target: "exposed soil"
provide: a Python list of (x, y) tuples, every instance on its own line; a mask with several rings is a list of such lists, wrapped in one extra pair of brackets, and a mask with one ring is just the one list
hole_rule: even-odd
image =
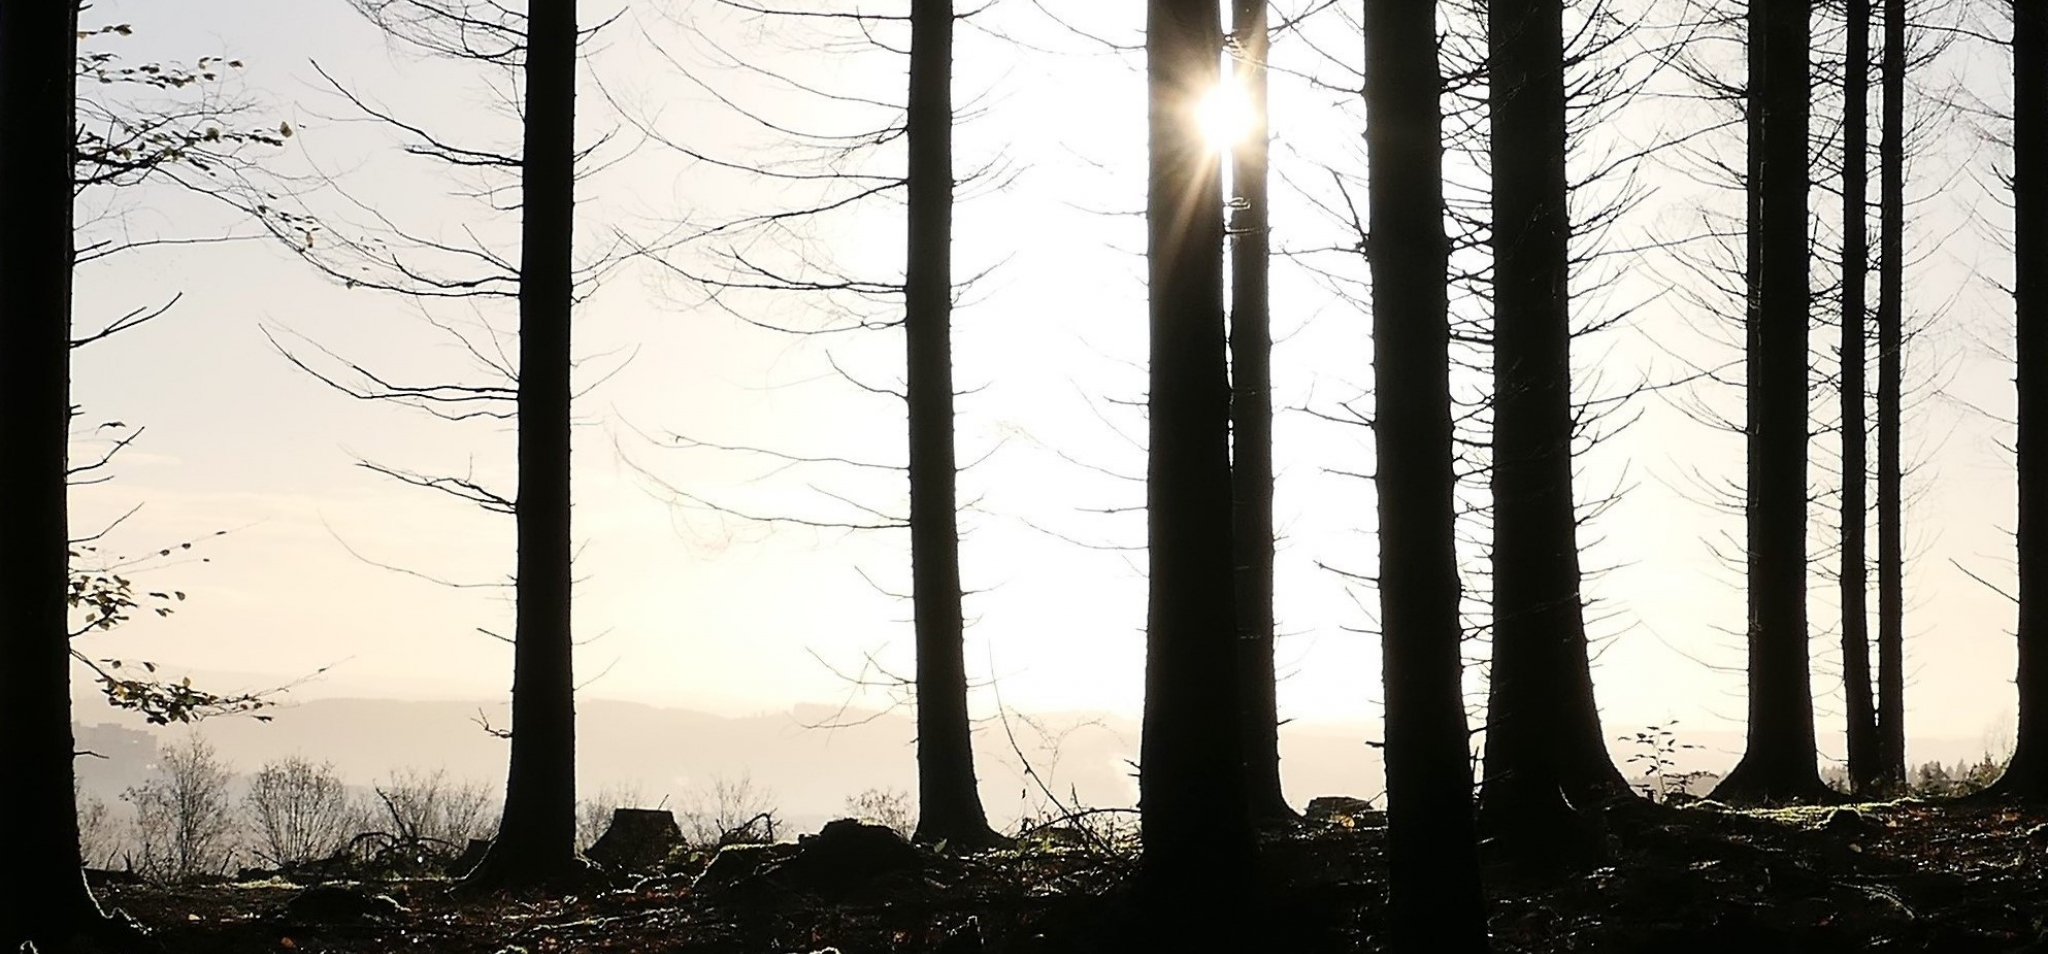
[[(451, 895), (445, 878), (390, 879), (316, 888), (279, 878), (204, 886), (108, 885), (101, 897), (145, 924), (169, 952), (469, 952), (499, 954), (581, 951), (772, 952), (1027, 952), (1124, 950), (1118, 911), (1132, 857), (1109, 844), (1069, 831), (1009, 850), (962, 857), (893, 851), (876, 863), (805, 863), (795, 846), (759, 849), (699, 881), (712, 855), (680, 851), (655, 872), (615, 875), (576, 894), (474, 899)], [(1608, 856), (1596, 866), (1559, 875), (1495, 864), (1488, 872), (1495, 950), (1503, 952), (1713, 952), (1723, 954), (1919, 951), (1970, 954), (2028, 951), (2048, 926), (2048, 817), (2038, 810), (1910, 800), (1845, 807), (1738, 811), (1704, 802), (1673, 810), (1642, 805), (1610, 813), (1602, 825)], [(1245, 911), (1277, 953), (1380, 950), (1384, 908), (1383, 830), (1363, 815), (1339, 817), (1270, 836), (1260, 860), (1266, 899), (1248, 902)]]

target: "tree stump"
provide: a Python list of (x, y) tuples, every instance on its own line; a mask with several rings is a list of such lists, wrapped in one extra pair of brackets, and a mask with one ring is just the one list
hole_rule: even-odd
[(1308, 822), (1332, 827), (1351, 828), (1385, 827), (1385, 812), (1375, 809), (1369, 800), (1345, 796), (1325, 796), (1311, 799), (1304, 816)]
[(658, 809), (619, 808), (614, 810), (611, 822), (606, 831), (585, 853), (588, 858), (606, 866), (623, 870), (650, 869), (663, 861), (684, 840), (672, 812)]

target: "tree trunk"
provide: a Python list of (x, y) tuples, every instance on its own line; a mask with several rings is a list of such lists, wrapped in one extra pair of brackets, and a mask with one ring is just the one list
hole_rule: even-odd
[(77, 4), (66, 2), (0, 3), (0, 178), (0, 390), (0, 537), (18, 562), (0, 578), (0, 742), (0, 762), (9, 778), (0, 788), (0, 814), (10, 825), (8, 867), (15, 875), (0, 906), (0, 948), (11, 952), (30, 940), (47, 950), (66, 949), (71, 936), (100, 922), (100, 913), (83, 879), (73, 789), (73, 743), (69, 689), (67, 469), (72, 241), (72, 153)]
[(497, 838), (467, 881), (480, 888), (535, 886), (580, 870), (575, 835), (575, 726), (571, 620), (571, 507), (570, 456), (572, 255), (574, 203), (574, 111), (577, 29), (575, 0), (532, 0), (527, 27), (519, 312), (520, 328), (517, 409), (518, 450), (516, 620), (510, 759), (504, 811)]
[(1742, 759), (1716, 789), (1716, 798), (1774, 801), (1825, 795), (1817, 770), (1806, 613), (1806, 478), (1809, 429), (1807, 401), (1809, 311), (1808, 142), (1810, 103), (1810, 2), (1755, 2), (1750, 14), (1749, 76), (1753, 163), (1750, 183), (1753, 238), (1750, 282), (1754, 299), (1748, 324), (1748, 658), (1749, 690), (1747, 744)]
[(1147, 32), (1150, 143), (1149, 228), (1150, 347), (1148, 505), (1149, 606), (1140, 789), (1143, 850), (1138, 891), (1164, 931), (1192, 939), (1242, 900), (1254, 847), (1237, 744), (1238, 727), (1238, 642), (1234, 613), (1229, 436), (1231, 390), (1227, 375), (1223, 304), (1223, 215), (1219, 157), (1205, 144), (1193, 119), (1195, 103), (1220, 80), (1221, 23), (1215, 0), (1150, 0)]
[(964, 632), (957, 521), (954, 401), (950, 339), (953, 180), (951, 76), (954, 14), (952, 0), (914, 0), (911, 10), (912, 35), (908, 118), (908, 241), (906, 281), (907, 386), (911, 541), (916, 649), (917, 753), (919, 776), (919, 814), (916, 841), (982, 848), (1001, 842), (989, 826), (977, 787), (972, 755), (964, 655)]
[(1841, 588), (1842, 648), (1848, 771), (1853, 788), (1859, 795), (1874, 792), (1882, 783), (1869, 657), (1867, 527), (1868, 515), (1867, 482), (1866, 367), (1868, 238), (1867, 190), (1870, 0), (1847, 0), (1844, 125), (1842, 323), (1840, 342), (1842, 464), (1840, 584)]
[(2042, 509), (2048, 502), (2048, 273), (2043, 267), (2048, 258), (2048, 10), (2036, 1), (2013, 4), (2014, 107), (2012, 184), (2014, 203), (2015, 300), (2017, 345), (2018, 435), (2018, 598), (2017, 651), (2018, 720), (2013, 756), (2001, 778), (1987, 792), (1992, 795), (2048, 798), (2048, 625), (2041, 604), (2048, 596), (2048, 516)]
[(1447, 307), (1448, 249), (1443, 220), (1441, 89), (1434, 3), (1405, 0), (1365, 0), (1364, 29), (1370, 231), (1366, 249), (1372, 280), (1372, 333), (1380, 566), (1391, 950), (1456, 954), (1487, 951), (1486, 917), (1476, 849), (1467, 728), (1462, 696), (1460, 587), (1455, 550)]
[(1493, 523), (1494, 627), (1480, 821), (1490, 837), (1542, 854), (1557, 855), (1556, 837), (1569, 831), (1573, 801), (1599, 793), (1627, 792), (1627, 785), (1606, 754), (1592, 688), (1582, 609), (1572, 465), (1568, 184), (1562, 0), (1496, 0), (1488, 7), (1489, 77), (1495, 260)]
[(1268, 0), (1233, 0), (1236, 75), (1250, 102), (1255, 122), (1233, 154), (1234, 219), (1232, 224), (1230, 354), (1232, 378), (1232, 477), (1237, 614), (1240, 633), (1242, 725), (1247, 796), (1255, 819), (1286, 819), (1296, 815), (1287, 803), (1281, 786), (1275, 660), (1272, 404), (1267, 92)]
[(1885, 784), (1903, 785), (1906, 778), (1903, 691), (1903, 570), (1901, 428), (1904, 235), (1904, 76), (1906, 65), (1905, 0), (1884, 0), (1884, 50), (1881, 68), (1883, 136), (1880, 148), (1880, 297), (1878, 315), (1879, 380), (1877, 390), (1878, 444), (1878, 574), (1879, 578), (1877, 712), (1878, 769)]

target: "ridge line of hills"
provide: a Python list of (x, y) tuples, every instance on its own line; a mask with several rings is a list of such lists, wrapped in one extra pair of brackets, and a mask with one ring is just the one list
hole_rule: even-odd
[[(636, 702), (586, 698), (579, 702), (579, 791), (586, 796), (634, 796), (625, 800), (679, 807), (703, 800), (717, 783), (745, 781), (791, 820), (834, 816), (849, 797), (870, 789), (915, 792), (914, 724), (908, 711), (851, 711), (816, 704), (750, 716), (726, 716)], [(271, 722), (223, 716), (192, 727), (147, 727), (93, 702), (77, 708), (79, 748), (103, 757), (79, 759), (82, 792), (110, 802), (152, 772), (157, 746), (196, 732), (238, 773), (252, 772), (265, 761), (296, 755), (333, 764), (347, 782), (368, 787), (400, 769), (443, 770), (451, 780), (502, 785), (506, 745), (478, 724), (507, 725), (506, 705), (501, 702), (333, 697), (294, 701), (270, 710)], [(1099, 807), (1134, 805), (1138, 725), (1128, 718), (1096, 713), (1050, 713), (1012, 719), (1007, 728), (990, 718), (976, 732), (977, 770), (992, 819), (1010, 820), (1044, 805), (1044, 797), (1022, 772), (1022, 755), (1062, 799)], [(1318, 795), (1377, 797), (1381, 791), (1379, 755), (1366, 744), (1369, 726), (1294, 722), (1282, 728), (1283, 771), (1290, 800), (1299, 805)], [(1742, 747), (1739, 731), (1689, 731), (1680, 724), (1675, 738), (1694, 747), (1669, 752), (1668, 772), (1724, 770)], [(1914, 739), (1911, 761), (1974, 761), (1986, 747), (1983, 739)], [(1609, 748), (1631, 779), (1641, 777), (1648, 762), (1627, 760), (1647, 750), (1617, 738)], [(1634, 728), (1609, 727), (1610, 737), (1633, 734)]]

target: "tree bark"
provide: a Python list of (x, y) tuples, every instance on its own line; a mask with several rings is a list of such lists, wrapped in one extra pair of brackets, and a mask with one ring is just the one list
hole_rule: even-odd
[(1233, 0), (1236, 76), (1249, 101), (1255, 119), (1245, 138), (1232, 153), (1232, 180), (1235, 196), (1231, 234), (1231, 318), (1230, 323), (1232, 467), (1236, 593), (1241, 658), (1242, 726), (1247, 795), (1255, 819), (1284, 819), (1296, 816), (1283, 794), (1280, 772), (1275, 656), (1272, 386), (1271, 351), (1268, 81), (1268, 0)]
[(1752, 246), (1748, 370), (1748, 719), (1746, 753), (1715, 791), (1716, 798), (1773, 801), (1826, 795), (1817, 770), (1806, 613), (1806, 480), (1809, 428), (1807, 401), (1809, 314), (1808, 139), (1810, 111), (1810, 2), (1757, 2), (1750, 13), (1749, 62)]
[(2015, 302), (2017, 339), (2018, 583), (2017, 667), (2018, 713), (2014, 754), (2001, 778), (1988, 791), (1989, 795), (2048, 799), (2048, 624), (2041, 605), (2048, 597), (2048, 460), (2048, 273), (2043, 266), (2048, 257), (2048, 8), (2037, 2), (2013, 3), (2014, 108), (2012, 186), (2014, 202)]
[(1568, 831), (1573, 801), (1629, 790), (1606, 752), (1593, 693), (1584, 623), (1572, 472), (1570, 273), (1562, 0), (1495, 0), (1488, 8), (1489, 76), (1495, 263), (1493, 534), (1494, 625), (1480, 822), (1491, 838), (1556, 855), (1556, 837)]
[(1843, 246), (1840, 409), (1842, 470), (1840, 579), (1842, 624), (1842, 655), (1848, 771), (1855, 792), (1874, 793), (1882, 783), (1869, 655), (1867, 522), (1868, 518), (1867, 475), (1866, 368), (1868, 239), (1867, 172), (1871, 0), (1846, 0), (1843, 208)]
[(1878, 622), (1877, 733), (1878, 769), (1885, 785), (1902, 786), (1906, 780), (1903, 692), (1903, 472), (1901, 464), (1904, 228), (1904, 76), (1906, 68), (1905, 0), (1884, 0), (1884, 48), (1881, 69), (1883, 134), (1880, 146), (1880, 296), (1878, 314), (1879, 379), (1877, 388), (1878, 470)]
[(0, 226), (0, 431), (0, 535), (17, 562), (0, 581), (0, 762), (9, 778), (0, 788), (0, 816), (10, 820), (9, 870), (16, 873), (0, 906), (0, 949), (11, 951), (30, 941), (47, 950), (68, 949), (70, 938), (104, 920), (83, 879), (73, 789), (74, 772), (69, 677), (67, 466), (73, 239), (72, 199), (77, 5), (69, 2), (11, 2), (0, 4)]
[(1400, 952), (1482, 952), (1489, 948), (1477, 856), (1467, 729), (1462, 693), (1460, 589), (1455, 548), (1447, 309), (1448, 243), (1443, 222), (1441, 79), (1434, 3), (1408, 0), (1365, 0), (1363, 16), (1370, 232), (1365, 245), (1372, 279), (1374, 411), (1379, 529), (1391, 949)]
[(1002, 841), (990, 827), (978, 792), (972, 754), (964, 655), (964, 629), (957, 518), (954, 400), (950, 338), (953, 182), (951, 82), (954, 10), (952, 0), (914, 0), (911, 9), (912, 36), (907, 126), (908, 156), (908, 220), (905, 317), (913, 602), (916, 645), (917, 752), (919, 775), (919, 814), (916, 841), (984, 848)]
[(465, 881), (477, 888), (517, 888), (539, 885), (581, 870), (575, 840), (575, 725), (571, 617), (571, 325), (574, 204), (574, 111), (577, 34), (575, 0), (532, 0), (528, 13), (525, 75), (517, 415), (518, 448), (516, 615), (510, 756), (505, 805), (499, 831), (488, 853)]
[(1148, 200), (1150, 320), (1148, 511), (1149, 606), (1140, 789), (1143, 850), (1138, 889), (1161, 931), (1194, 939), (1242, 900), (1254, 851), (1238, 744), (1238, 642), (1234, 611), (1229, 432), (1231, 392), (1225, 359), (1221, 159), (1204, 142), (1194, 120), (1194, 105), (1219, 82), (1223, 33), (1215, 0), (1151, 0), (1148, 7), (1147, 52), (1149, 90), (1150, 176)]

